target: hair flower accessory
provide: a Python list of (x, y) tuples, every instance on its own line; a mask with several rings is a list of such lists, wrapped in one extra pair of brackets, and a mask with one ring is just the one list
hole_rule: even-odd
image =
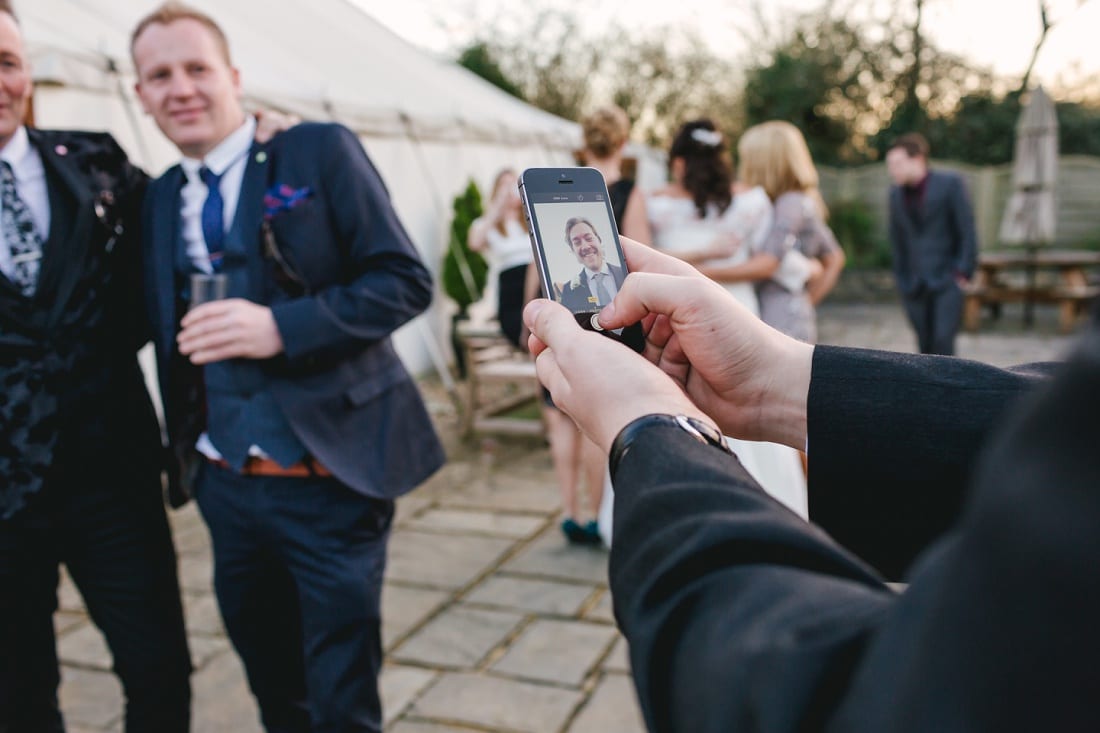
[(703, 128), (697, 128), (691, 131), (691, 138), (699, 143), (709, 147), (718, 147), (722, 142), (722, 134), (715, 130), (711, 130)]
[(299, 205), (313, 194), (312, 189), (307, 187), (297, 189), (285, 184), (274, 184), (265, 194), (263, 199), (264, 213), (264, 220), (270, 220), (280, 213), (289, 211)]

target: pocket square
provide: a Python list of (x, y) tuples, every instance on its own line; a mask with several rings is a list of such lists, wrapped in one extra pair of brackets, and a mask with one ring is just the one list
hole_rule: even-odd
[(269, 221), (281, 212), (288, 212), (302, 203), (312, 196), (313, 192), (310, 187), (295, 188), (289, 185), (276, 183), (266, 192), (263, 199), (264, 211), (264, 219)]

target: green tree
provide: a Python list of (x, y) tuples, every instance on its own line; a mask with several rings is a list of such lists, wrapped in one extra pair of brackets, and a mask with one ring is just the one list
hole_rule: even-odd
[(783, 119), (795, 125), (803, 132), (815, 161), (825, 165), (863, 160), (863, 140), (857, 131), (872, 118), (876, 94), (881, 98), (884, 76), (880, 59), (880, 45), (869, 41), (861, 31), (843, 18), (830, 18), (827, 10), (805, 15), (795, 21), (794, 27), (747, 70), (744, 97), (744, 118), (747, 126), (773, 119)]
[(460, 315), (464, 315), (467, 308), (481, 297), (486, 281), (488, 266), (484, 258), (478, 253), (471, 250), (468, 245), (468, 232), (473, 221), (483, 213), (481, 195), (475, 183), (471, 180), (465, 190), (453, 200), (453, 217), (450, 229), (450, 242), (444, 257), (442, 272), (442, 283), (444, 291), (458, 306)]
[(493, 53), (485, 42), (477, 41), (462, 50), (457, 59), (458, 64), (481, 77), (506, 92), (520, 99), (524, 99), (522, 91), (502, 70), (494, 57)]

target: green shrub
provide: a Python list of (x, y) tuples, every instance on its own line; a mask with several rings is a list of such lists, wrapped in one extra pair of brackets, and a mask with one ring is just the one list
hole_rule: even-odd
[(469, 306), (480, 298), (486, 283), (488, 265), (484, 257), (468, 248), (468, 234), (471, 223), (483, 213), (481, 195), (475, 183), (471, 180), (465, 190), (454, 199), (449, 245), (444, 257), (442, 271), (442, 283), (444, 292), (459, 306), (460, 313), (464, 313)]
[(1073, 243), (1073, 247), (1087, 250), (1100, 251), (1100, 230), (1095, 230)]
[(875, 224), (872, 212), (866, 204), (858, 200), (842, 200), (830, 205), (829, 224), (846, 255), (849, 266), (861, 268), (889, 267), (891, 259), (891, 255), (888, 243), (876, 239), (874, 235)]

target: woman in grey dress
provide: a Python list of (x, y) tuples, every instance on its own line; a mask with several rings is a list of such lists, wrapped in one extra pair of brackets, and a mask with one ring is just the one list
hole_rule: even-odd
[[(834, 286), (845, 263), (844, 254), (826, 223), (827, 210), (818, 190), (818, 176), (802, 133), (788, 122), (770, 121), (752, 127), (743, 134), (738, 144), (740, 183), (748, 187), (761, 186), (774, 204), (772, 228), (747, 260), (739, 266), (736, 273), (725, 272), (726, 279), (741, 279), (755, 282), (761, 317), (766, 323), (795, 338), (812, 343), (817, 337), (815, 307)], [(802, 289), (789, 289), (774, 278), (784, 257), (793, 248), (822, 266)]]

